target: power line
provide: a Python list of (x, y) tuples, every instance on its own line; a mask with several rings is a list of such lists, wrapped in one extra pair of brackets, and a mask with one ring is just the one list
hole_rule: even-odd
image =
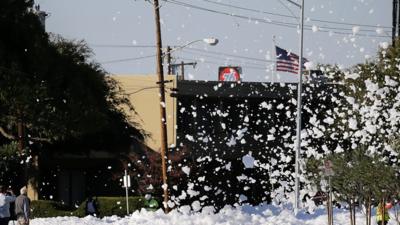
[[(192, 4), (181, 2), (174, 0), (164, 0), (164, 1), (177, 5), (191, 8), (201, 10), (210, 12), (218, 14), (227, 16), (231, 16), (243, 19), (248, 20), (260, 21), (265, 23), (268, 22), (264, 19), (258, 19), (253, 17), (240, 15), (236, 14), (229, 13), (211, 9), (194, 5)], [(275, 25), (288, 27), (292, 28), (296, 28), (298, 26), (292, 23), (281, 22), (273, 21), (268, 21), (269, 24), (273, 24)]]
[[(191, 8), (209, 12), (222, 15), (248, 20), (252, 20), (267, 24), (270, 24), (284, 27), (293, 28), (298, 28), (297, 24), (287, 22), (275, 21), (270, 20), (266, 19), (242, 15), (229, 13), (212, 9), (207, 8), (198, 6), (191, 4), (174, 0), (164, 0), (164, 1), (177, 5)], [(330, 33), (345, 35), (350, 35), (370, 37), (375, 37), (386, 38), (390, 36), (387, 36), (370, 34), (354, 33), (335, 31), (331, 31), (334, 30), (340, 30), (349, 31), (353, 29), (349, 28), (342, 28), (334, 27), (318, 26), (319, 32)], [(377, 32), (374, 30), (360, 30), (360, 32)], [(309, 26), (306, 26), (305, 30), (313, 30), (311, 25), (307, 25)], [(326, 29), (331, 29), (329, 30), (324, 30)]]
[[(199, 48), (192, 47), (188, 48), (182, 49), (182, 51), (193, 51), (202, 52), (208, 54), (221, 55), (234, 58), (254, 61), (265, 62), (276, 62), (273, 60), (269, 60), (251, 57), (243, 56), (236, 55), (222, 52), (205, 50)], [(115, 63), (129, 61), (138, 60), (147, 58), (156, 56), (154, 55), (150, 55), (148, 56), (139, 57), (133, 58), (126, 58), (101, 62), (103, 64)], [(107, 46), (111, 48), (114, 47), (119, 48), (123, 46), (126, 48), (132, 47), (129, 45), (111, 44), (107, 44), (104, 46)]]
[(139, 60), (149, 58), (155, 57), (157, 55), (147, 55), (149, 56), (138, 57), (130, 58), (126, 58), (114, 60), (99, 62), (102, 64), (106, 64), (117, 63), (131, 61)]
[[(296, 17), (291, 9), (280, 0), (277, 1), (283, 6), (292, 14), (292, 18), (296, 18), (294, 19), (298, 20), (298, 17)], [(207, 1), (210, 2), (212, 1)], [(289, 1), (291, 0), (287, 0)]]
[[(145, 87), (138, 90), (131, 92), (125, 94), (127, 95), (133, 95), (142, 91), (146, 90), (159, 88), (159, 86), (148, 86), (150, 87)], [(171, 88), (166, 88), (165, 91), (166, 92), (170, 92), (170, 90), (167, 90)]]
[(244, 56), (240, 56), (226, 53), (221, 53), (221, 52), (205, 50), (197, 48), (188, 48), (191, 50), (199, 52), (203, 52), (212, 54), (221, 55), (232, 57), (246, 59), (255, 61), (264, 62), (275, 62), (275, 60), (269, 60), (257, 58)]
[(108, 48), (154, 48), (157, 46), (153, 45), (116, 45), (100, 44), (88, 44), (93, 47)]
[[(276, 13), (254, 9), (239, 6), (220, 2), (217, 2), (209, 0), (201, 0), (203, 1), (218, 5), (237, 9), (264, 14), (289, 18), (292, 18), (299, 19), (299, 17)], [(332, 21), (326, 20), (316, 19), (310, 18), (310, 21), (320, 22), (334, 24), (352, 26), (360, 26), (364, 27), (383, 28), (390, 29), (393, 27), (387, 26), (381, 26), (366, 24), (351, 23), (343, 22)]]
[[(232, 14), (220, 11), (202, 7), (187, 3), (178, 1), (176, 0), (164, 0), (164, 1), (179, 5), (196, 9), (203, 10), (215, 13), (220, 14), (237, 17), (239, 18), (248, 20), (249, 19), (257, 21), (264, 23), (273, 24), (275, 25), (288, 27), (293, 28), (297, 28), (298, 24), (296, 23), (285, 22), (279, 21), (275, 21), (266, 19), (247, 16), (245, 16), (237, 14)], [(352, 28), (344, 28), (334, 27), (322, 26), (318, 26), (318, 28), (334, 30), (339, 30), (352, 31)], [(368, 32), (376, 32), (376, 30), (363, 29), (359, 31)], [(310, 25), (306, 25), (307, 30), (312, 30), (312, 26)], [(354, 34), (352, 33), (347, 33), (350, 34)], [(294, 18), (296, 17), (291, 17)]]
[[(223, 66), (222, 64), (228, 65), (230, 65), (226, 63), (210, 62), (212, 61), (202, 60), (197, 60), (192, 58), (178, 57), (176, 58), (189, 61), (195, 61), (201, 63), (216, 65)], [(262, 70), (264, 71), (268, 69), (267, 67), (263, 67), (251, 66), (241, 64), (239, 65), (245, 68), (255, 69), (258, 70)]]
[[(254, 62), (244, 61), (244, 59), (238, 59), (235, 57), (228, 58), (224, 58), (212, 55), (212, 54), (203, 54), (196, 52), (190, 52), (190, 49), (187, 50), (183, 50), (184, 53), (193, 55), (206, 57), (208, 58), (212, 58), (220, 60), (230, 61), (235, 62), (235, 61), (238, 62), (246, 64), (250, 64), (258, 66), (263, 66), (263, 65), (259, 63), (255, 63), (253, 59), (252, 61)], [(264, 60), (265, 63), (270, 62), (265, 60)], [(199, 60), (201, 60), (200, 58)]]

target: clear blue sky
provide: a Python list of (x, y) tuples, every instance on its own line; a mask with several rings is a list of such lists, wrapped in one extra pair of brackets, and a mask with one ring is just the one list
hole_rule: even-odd
[[(216, 37), (221, 41), (217, 46), (211, 47), (199, 42), (193, 45), (193, 49), (187, 48), (183, 51), (177, 51), (173, 54), (177, 62), (183, 61), (187, 62), (198, 61), (196, 68), (186, 68), (186, 77), (190, 79), (217, 80), (218, 65), (241, 65), (243, 69), (243, 81), (270, 81), (273, 73), (267, 69), (271, 63), (263, 60), (270, 60), (275, 57), (273, 39), (276, 35), (276, 43), (281, 47), (298, 53), (299, 43), (297, 29), (288, 27), (297, 22), (297, 19), (271, 14), (299, 15), (299, 9), (283, 0), (174, 0), (167, 2), (161, 0), (162, 32), (163, 45), (177, 46), (206, 37)], [(106, 62), (120, 59), (133, 58), (155, 54), (155, 47), (139, 47), (143, 45), (155, 46), (155, 31), (153, 6), (144, 0), (35, 0), (41, 5), (41, 9), (52, 14), (47, 20), (47, 31), (59, 34), (70, 39), (83, 39), (93, 48), (95, 61)], [(305, 0), (305, 11), (306, 25), (312, 29), (305, 31), (304, 56), (315, 63), (339, 64), (347, 67), (365, 61), (366, 56), (375, 57), (380, 42), (390, 42), (391, 28), (380, 29), (376, 32), (378, 26), (391, 27), (392, 0)], [(155, 72), (155, 57), (144, 59), (102, 64), (104, 68), (111, 74), (150, 74)], [(223, 15), (191, 7), (181, 7), (183, 3), (227, 13), (232, 15)], [(283, 81), (296, 81), (296, 75), (281, 73), (279, 79)], [(127, 45), (133, 47), (106, 47), (97, 45)], [(351, 35), (353, 33), (375, 35), (370, 37)], [(216, 4), (214, 2), (236, 6), (236, 8)], [(344, 25), (340, 23), (367, 25), (371, 26)], [(241, 15), (253, 19), (241, 19)], [(248, 8), (249, 10), (239, 9), (238, 7)]]

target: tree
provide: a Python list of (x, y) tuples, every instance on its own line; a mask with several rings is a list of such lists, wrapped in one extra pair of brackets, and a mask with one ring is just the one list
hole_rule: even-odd
[(125, 143), (130, 141), (132, 136), (143, 139), (143, 135), (139, 129), (135, 128), (136, 124), (132, 123), (124, 112), (124, 109), (133, 110), (132, 106), (115, 80), (107, 76), (105, 71), (97, 63), (90, 61), (91, 51), (83, 41), (68, 41), (58, 36), (50, 37), (42, 28), (39, 21), (32, 8), (33, 1), (17, 0), (5, 0), (0, 3), (0, 29), (8, 32), (0, 37), (0, 132), (4, 138), (9, 139), (2, 142), (6, 144), (12, 141), (18, 141), (19, 154), (32, 158), (27, 179), (34, 189), (37, 185), (36, 173), (38, 166), (38, 157), (44, 144), (51, 144), (64, 143), (73, 140), (88, 140), (93, 145), (102, 146), (106, 143)]
[[(349, 202), (351, 210), (352, 224), (355, 224), (354, 211), (355, 207), (353, 202), (363, 203), (367, 210), (366, 223), (371, 224), (371, 206), (385, 199), (395, 198), (399, 190), (398, 173), (399, 162), (397, 156), (399, 152), (396, 146), (400, 124), (400, 95), (398, 91), (400, 87), (400, 70), (398, 64), (400, 56), (399, 44), (380, 49), (377, 60), (357, 65), (350, 69), (345, 71), (336, 70), (334, 74), (340, 84), (337, 86), (340, 95), (334, 96), (337, 107), (334, 109), (334, 113), (325, 116), (321, 121), (328, 121), (324, 138), (330, 143), (336, 143), (324, 151), (314, 155), (314, 160), (309, 160), (308, 165), (309, 177), (316, 174), (316, 165), (323, 159), (329, 159), (333, 162), (335, 174), (331, 181), (338, 199)], [(310, 179), (311, 183), (318, 184), (317, 180)]]
[(356, 224), (355, 217), (355, 210), (357, 203), (364, 205), (366, 212), (366, 224), (371, 224), (371, 206), (378, 204), (381, 199), (391, 199), (395, 197), (399, 186), (397, 168), (386, 164), (379, 156), (370, 156), (365, 153), (365, 148), (359, 147), (357, 149), (338, 154), (333, 154), (328, 156), (322, 160), (309, 160), (308, 164), (309, 178), (316, 185), (321, 189), (320, 184), (321, 179), (324, 179), (320, 169), (323, 164), (323, 160), (329, 160), (332, 162), (334, 174), (331, 178), (332, 186), (333, 191), (337, 200), (346, 202), (349, 206), (351, 216), (350, 217), (352, 225)]

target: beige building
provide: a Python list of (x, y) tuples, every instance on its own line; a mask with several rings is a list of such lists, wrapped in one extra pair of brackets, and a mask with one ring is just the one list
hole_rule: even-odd
[[(110, 75), (119, 82), (121, 86), (128, 95), (130, 100), (138, 115), (131, 115), (135, 122), (139, 123), (142, 129), (148, 133), (149, 137), (145, 139), (145, 144), (154, 150), (159, 151), (161, 144), (160, 102), (158, 85), (157, 83), (158, 79), (157, 75)], [(169, 147), (176, 144), (175, 142), (176, 138), (175, 126), (176, 122), (176, 99), (170, 96), (171, 88), (176, 87), (176, 75), (168, 75), (164, 77), (167, 82), (165, 84), (165, 88), (167, 123), (168, 145)]]

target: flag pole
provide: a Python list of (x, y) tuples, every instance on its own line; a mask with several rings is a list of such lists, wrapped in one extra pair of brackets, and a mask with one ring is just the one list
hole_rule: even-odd
[(297, 119), (296, 140), (295, 145), (296, 143), (295, 156), (295, 199), (294, 212), (297, 216), (298, 211), (300, 207), (300, 199), (299, 174), (300, 170), (299, 165), (300, 160), (301, 138), (301, 120), (302, 98), (302, 83), (303, 61), (303, 43), (304, 21), (304, 0), (302, 0), (301, 3), (300, 29), (300, 52), (298, 70), (298, 88), (297, 99)]
[[(270, 54), (275, 55), (274, 60), (275, 58), (275, 62), (273, 64), (272, 71), (272, 75), (271, 80), (272, 78), (272, 82), (273, 84), (275, 80), (274, 78), (276, 75), (276, 61), (277, 57), (276, 52), (276, 36), (274, 35), (272, 36), (273, 46), (272, 53)], [(274, 51), (275, 53), (275, 54), (273, 53)]]

